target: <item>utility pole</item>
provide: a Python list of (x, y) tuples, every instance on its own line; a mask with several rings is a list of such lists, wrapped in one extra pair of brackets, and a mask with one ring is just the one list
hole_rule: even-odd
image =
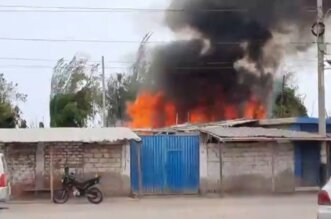
[(284, 106), (284, 100), (285, 84), (286, 77), (284, 74), (282, 82), (282, 86), (281, 101), (280, 115), (281, 119), (284, 115), (284, 108), (283, 110)]
[(102, 115), (103, 123), (103, 127), (106, 127), (107, 126), (106, 109), (106, 93), (105, 76), (105, 71), (104, 56), (102, 56)]
[[(326, 137), (326, 130), (325, 95), (324, 63), (325, 47), (325, 35), (324, 37), (325, 31), (324, 17), (323, 6), (323, 0), (317, 0), (317, 20), (312, 29), (313, 33), (317, 38), (318, 65), (318, 101), (319, 123), (319, 135), (322, 137)], [(322, 180), (325, 180), (329, 178), (329, 165), (330, 161), (329, 156), (330, 150), (326, 142), (327, 141), (321, 141), (321, 152), (322, 158), (321, 163), (323, 167), (325, 164), (325, 169), (323, 172), (324, 177), (319, 178)], [(324, 185), (325, 182), (320, 182)]]
[[(317, 37), (318, 59), (318, 104), (319, 110), (318, 108), (319, 116), (319, 134), (324, 137), (326, 136), (326, 128), (325, 107), (325, 89), (324, 68), (325, 43), (324, 40), (325, 40), (324, 31), (325, 33), (323, 5), (323, 0), (317, 0)], [(323, 24), (323, 26), (321, 25), (319, 24)]]

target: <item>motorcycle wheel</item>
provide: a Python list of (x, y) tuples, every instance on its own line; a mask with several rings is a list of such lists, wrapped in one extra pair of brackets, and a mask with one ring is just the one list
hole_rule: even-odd
[(103, 195), (101, 191), (97, 188), (95, 187), (93, 187), (89, 189), (88, 190), (86, 194), (88, 201), (94, 204), (98, 204), (102, 202), (103, 200)]
[(69, 198), (69, 194), (67, 190), (65, 189), (60, 189), (62, 190), (58, 190), (54, 192), (53, 198), (53, 202), (57, 204), (63, 204), (67, 202)]

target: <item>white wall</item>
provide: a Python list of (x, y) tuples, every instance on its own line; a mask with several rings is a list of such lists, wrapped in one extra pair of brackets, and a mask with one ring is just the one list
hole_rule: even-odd
[(208, 173), (208, 184), (207, 182), (208, 188), (208, 192), (219, 192), (221, 187), (220, 186), (220, 164), (219, 149), (219, 145), (217, 144), (208, 144), (208, 159), (207, 163)]
[(130, 143), (126, 143), (128, 144), (123, 145), (122, 152), (122, 160), (121, 158), (122, 164), (122, 175), (130, 177)]
[(200, 172), (200, 193), (206, 193), (206, 187), (208, 175), (207, 160), (207, 152), (206, 145), (203, 138), (200, 138), (200, 145), (199, 149), (200, 153), (199, 172)]

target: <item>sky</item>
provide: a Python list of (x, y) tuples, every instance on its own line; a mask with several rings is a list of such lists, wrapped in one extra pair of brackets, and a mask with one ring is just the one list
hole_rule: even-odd
[[(153, 32), (151, 41), (169, 41), (175, 37), (164, 24), (162, 12), (145, 13), (147, 12), (138, 12), (77, 13), (0, 12), (0, 38), (35, 38), (68, 39), (109, 40), (136, 41), (132, 43), (90, 43), (68, 42), (47, 42), (13, 41), (0, 40), (0, 67), (0, 72), (5, 74), (6, 79), (18, 83), (18, 91), (28, 95), (27, 101), (20, 105), (23, 112), (23, 117), (28, 121), (28, 125), (35, 125), (42, 121), (49, 125), (49, 107), (50, 85), (53, 68), (59, 58), (71, 59), (76, 54), (87, 56), (92, 61), (101, 61), (101, 56), (105, 56), (106, 72), (108, 76), (114, 73), (125, 71), (129, 64), (115, 63), (116, 62), (132, 62), (140, 41), (146, 33)], [(317, 116), (317, 79), (316, 48), (312, 48), (304, 53), (288, 56), (280, 68), (295, 73), (294, 85), (298, 86), (298, 93), (304, 96), (305, 104), (311, 116)], [(97, 7), (120, 8), (166, 8), (170, 0), (146, 0), (142, 1), (132, 0), (69, 0), (46, 1), (42, 0), (9, 0), (0, 1), (0, 5), (22, 5), (64, 7)], [(326, 109), (331, 116), (331, 86), (327, 85), (331, 83), (331, 71), (326, 71)], [(5, 60), (1, 58), (17, 58), (48, 59), (52, 61), (37, 61)], [(327, 40), (331, 41), (331, 29), (327, 34)], [(331, 52), (331, 45), (328, 50)]]

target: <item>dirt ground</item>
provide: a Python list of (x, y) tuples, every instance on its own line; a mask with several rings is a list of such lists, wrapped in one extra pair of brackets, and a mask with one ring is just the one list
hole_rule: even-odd
[(300, 194), (302, 195), (263, 197), (233, 197), (215, 198), (197, 197), (150, 197), (139, 200), (124, 198), (107, 199), (101, 205), (93, 205), (84, 200), (70, 200), (67, 204), (61, 205), (55, 205), (44, 201), (36, 202), (18, 202), (0, 206), (9, 208), (6, 210), (0, 210), (0, 219), (16, 219), (20, 218), (29, 219), (70, 219), (74, 218), (85, 219), (90, 218), (99, 219), (114, 218), (129, 219), (133, 218), (138, 219), (164, 219), (169, 218), (198, 219), (226, 219), (250, 218), (259, 219), (285, 219), (294, 218), (307, 219), (316, 218), (316, 195), (312, 194)]

